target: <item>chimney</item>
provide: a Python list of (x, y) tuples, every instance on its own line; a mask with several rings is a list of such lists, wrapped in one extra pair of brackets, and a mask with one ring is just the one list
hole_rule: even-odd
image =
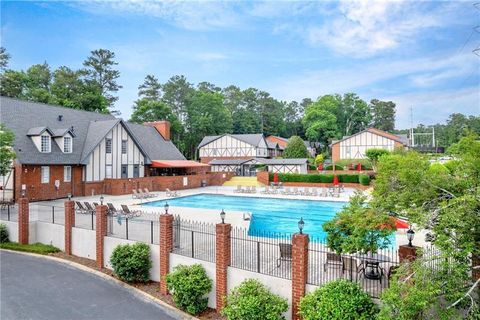
[(144, 125), (149, 126), (155, 127), (156, 129), (165, 140), (168, 141), (170, 140), (170, 129), (171, 125), (169, 121), (163, 120), (161, 121), (145, 122)]

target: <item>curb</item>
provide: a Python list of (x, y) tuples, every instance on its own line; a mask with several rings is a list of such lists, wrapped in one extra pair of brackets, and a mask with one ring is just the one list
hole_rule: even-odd
[(0, 253), (2, 251), (14, 253), (29, 256), (40, 258), (57, 262), (74, 267), (75, 268), (95, 275), (101, 278), (115, 283), (131, 291), (135, 295), (140, 296), (145, 299), (151, 302), (159, 305), (165, 308), (168, 313), (181, 319), (186, 320), (201, 320), (184, 312), (161, 300), (143, 291), (113, 277), (78, 263), (53, 256), (39, 254), (27, 252), (18, 251), (6, 249), (0, 249)]

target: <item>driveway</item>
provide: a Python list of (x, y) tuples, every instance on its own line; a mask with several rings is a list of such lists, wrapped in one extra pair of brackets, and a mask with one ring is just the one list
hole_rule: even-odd
[(137, 319), (141, 320), (152, 319), (159, 320), (182, 319), (169, 310), (147, 300), (125, 288), (115, 283), (68, 265), (39, 257), (28, 256), (10, 252), (0, 251), (1, 278), (0, 289), (0, 319), (47, 319), (51, 320), (70, 319)]

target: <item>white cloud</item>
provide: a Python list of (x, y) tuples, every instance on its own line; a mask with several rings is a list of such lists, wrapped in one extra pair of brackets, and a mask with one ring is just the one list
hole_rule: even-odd
[(236, 25), (240, 22), (238, 16), (234, 11), (234, 7), (225, 2), (203, 1), (153, 1), (131, 0), (124, 0), (122, 1), (84, 1), (77, 3), (73, 2), (74, 5), (81, 9), (94, 13), (110, 14), (115, 13), (139, 14), (163, 19), (183, 28), (194, 31), (228, 27)]
[(436, 85), (442, 82), (470, 74), (473, 69), (479, 67), (478, 60), (469, 53), (464, 54), (444, 57), (433, 55), (429, 57), (405, 60), (376, 60), (372, 62), (362, 64), (358, 63), (351, 67), (333, 67), (320, 70), (310, 71), (279, 79), (273, 83), (270, 89), (273, 93), (286, 100), (296, 100), (306, 97), (316, 98), (320, 95), (331, 93), (339, 93), (351, 91), (357, 91), (367, 88), (371, 92), (382, 88), (383, 84), (376, 85), (381, 81), (392, 80), (401, 77), (407, 78), (402, 84), (402, 88), (409, 87), (416, 88), (420, 86), (425, 87)]
[(419, 32), (427, 28), (443, 26), (450, 17), (446, 15), (451, 13), (451, 3), (440, 3), (433, 9), (429, 9), (426, 2), (395, 1), (361, 0), (346, 0), (341, 2), (338, 9), (340, 14), (331, 19), (327, 18), (324, 24), (306, 27), (304, 31), (304, 37), (310, 45), (322, 45), (330, 48), (334, 51), (341, 54), (359, 57), (367, 57), (383, 51), (394, 49), (407, 42), (411, 42)]
[(464, 88), (466, 89), (439, 91), (433, 91), (400, 95), (379, 97), (381, 99), (394, 101), (397, 106), (397, 111), (396, 128), (405, 128), (410, 127), (410, 108), (413, 108), (413, 118), (414, 126), (421, 123), (425, 124), (444, 123), (451, 113), (462, 113), (468, 115), (476, 115), (480, 114), (480, 92), (477, 87)]

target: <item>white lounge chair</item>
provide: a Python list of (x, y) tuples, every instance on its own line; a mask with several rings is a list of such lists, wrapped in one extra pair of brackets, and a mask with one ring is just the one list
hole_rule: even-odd
[(288, 195), (292, 194), (291, 193), (290, 189), (289, 187), (285, 187), (284, 190), (281, 191), (281, 194)]
[(169, 197), (175, 197), (179, 195), (177, 192), (178, 191), (171, 191), (170, 189), (166, 188), (166, 196)]
[(270, 188), (267, 184), (267, 186), (265, 186), (264, 190), (261, 191), (262, 194), (269, 194), (270, 192)]
[(147, 196), (152, 197), (157, 197), (158, 195), (154, 193), (152, 193), (147, 189), (149, 188), (144, 188), (144, 192)]
[(322, 189), (321, 197), (327, 197), (328, 195), (327, 190), (325, 187), (323, 188)]
[(237, 193), (241, 193), (242, 192), (242, 188), (241, 185), (237, 185), (237, 188), (232, 192)]
[(318, 192), (317, 188), (312, 188), (311, 196), (317, 197), (318, 196)]
[(256, 186), (252, 186), (251, 191), (253, 193), (257, 193), (257, 191)]
[(293, 190), (292, 194), (295, 195), (299, 195), (300, 193), (298, 189), (298, 187), (294, 187)]

